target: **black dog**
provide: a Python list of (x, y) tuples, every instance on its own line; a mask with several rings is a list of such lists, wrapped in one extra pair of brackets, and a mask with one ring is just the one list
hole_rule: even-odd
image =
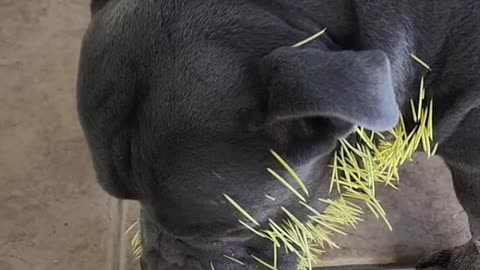
[[(270, 218), (281, 220), (283, 216), (278, 206), (289, 206), (300, 216), (302, 210), (295, 208), (296, 199), (282, 188), (266, 171), (267, 166), (282, 171), (267, 150), (276, 149), (300, 174), (315, 197), (326, 197), (330, 174), (328, 166), (338, 139), (349, 135), (356, 125), (381, 132), (396, 125), (400, 114), (409, 112), (407, 100), (417, 95), (420, 78), (424, 71), (409, 55), (416, 54), (433, 67), (426, 83), (435, 101), (435, 140), (440, 143), (439, 153), (451, 170), (458, 198), (469, 215), (473, 239), (464, 246), (441, 252), (420, 261), (417, 269), (479, 270), (480, 263), (480, 2), (475, 0), (116, 0), (94, 0), (92, 4), (92, 20), (83, 42), (78, 79), (78, 110), (101, 186), (113, 196), (141, 201), (144, 256), (141, 263), (144, 269), (209, 269), (211, 261), (217, 269), (262, 269), (249, 258), (252, 253), (270, 262), (271, 243), (261, 242), (238, 223), (239, 216), (221, 195), (228, 193), (242, 204), (262, 224)], [(327, 34), (307, 45), (296, 49), (290, 46), (320, 31), (327, 27)], [(282, 255), (278, 269), (293, 270), (296, 263), (294, 255)], [(246, 262), (243, 267), (223, 258), (224, 253)], [(265, 193), (277, 197), (276, 202), (265, 199)]]

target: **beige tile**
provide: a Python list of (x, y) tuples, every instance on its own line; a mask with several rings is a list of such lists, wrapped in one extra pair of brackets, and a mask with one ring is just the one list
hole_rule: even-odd
[(74, 94), (77, 62), (81, 35), (87, 23), (88, 13), (86, 1), (39, 0), (33, 1), (23, 0), (5, 1), (0, 1), (0, 186), (0, 217), (0, 269), (5, 270), (105, 269), (110, 223), (108, 212), (108, 198), (96, 185), (85, 145), (76, 119)]

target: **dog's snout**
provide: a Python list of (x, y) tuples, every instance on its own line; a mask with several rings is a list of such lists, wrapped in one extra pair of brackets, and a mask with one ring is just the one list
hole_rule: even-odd
[(140, 261), (140, 265), (142, 270), (205, 270), (201, 263), (195, 258), (186, 256), (188, 257), (183, 258), (181, 262), (173, 263), (165, 260), (161, 254), (155, 253), (150, 253), (147, 255), (142, 257)]
[(273, 253), (273, 246), (267, 241), (253, 241), (229, 243), (222, 241), (216, 241), (216, 244), (211, 246), (193, 247), (182, 242), (182, 245), (171, 245), (160, 241), (155, 248), (152, 247), (142, 256), (140, 264), (142, 270), (208, 270), (212, 269), (221, 270), (256, 270), (265, 269), (263, 265), (259, 263), (258, 258), (271, 265), (276, 264), (276, 269), (295, 270), (297, 263), (296, 257), (291, 254), (284, 254), (282, 250), (278, 250), (278, 259), (275, 259)]

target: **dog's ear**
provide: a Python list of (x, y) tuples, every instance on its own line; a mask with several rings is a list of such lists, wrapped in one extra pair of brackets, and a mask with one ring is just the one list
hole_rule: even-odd
[(392, 81), (389, 61), (385, 53), (377, 50), (365, 51), (328, 51), (315, 48), (304, 48), (282, 47), (263, 58), (260, 68), (263, 80), (269, 91), (269, 98), (267, 118), (270, 122), (316, 117), (336, 119), (374, 131), (385, 131), (395, 126), (399, 119), (399, 111), (396, 101)]

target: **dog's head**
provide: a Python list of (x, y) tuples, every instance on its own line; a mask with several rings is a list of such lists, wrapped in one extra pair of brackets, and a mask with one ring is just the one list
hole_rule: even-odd
[[(374, 130), (384, 130), (396, 125), (399, 115), (392, 87), (389, 63), (385, 54), (379, 51), (332, 51), (319, 40), (298, 48), (289, 46), (307, 37), (308, 33), (292, 28), (281, 20), (253, 4), (231, 4), (221, 1), (159, 1), (120, 0), (108, 3), (96, 13), (84, 38), (78, 78), (78, 110), (100, 184), (110, 194), (119, 198), (139, 200), (142, 204), (143, 260), (144, 269), (206, 269), (211, 261), (218, 269), (237, 269), (239, 265), (223, 257), (228, 255), (246, 263), (245, 269), (258, 269), (248, 254), (258, 254), (266, 260), (271, 256), (271, 244), (257, 240), (237, 220), (241, 217), (226, 201), (222, 194), (228, 194), (241, 204), (262, 224), (269, 219), (282, 219), (281, 206), (291, 207), (294, 212), (298, 200), (266, 172), (267, 167), (283, 173), (280, 165), (270, 154), (269, 149), (275, 149), (301, 175), (313, 198), (327, 197), (329, 159), (338, 139), (344, 137), (357, 125)], [(283, 256), (278, 269), (294, 269), (295, 257)]]

